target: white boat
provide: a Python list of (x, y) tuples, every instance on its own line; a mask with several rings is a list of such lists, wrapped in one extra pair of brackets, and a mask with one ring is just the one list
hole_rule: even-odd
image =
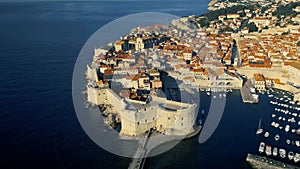
[(296, 140), (295, 143), (296, 146), (299, 147), (300, 147), (300, 141), (298, 140)]
[(276, 116), (276, 114), (272, 114), (272, 118), (275, 118)]
[(294, 157), (294, 161), (295, 163), (299, 162), (300, 158), (300, 154), (298, 153), (296, 153)]
[(201, 114), (203, 117), (205, 114), (205, 113), (204, 109), (202, 109)]
[(290, 120), (290, 122), (295, 123), (296, 121), (294, 117), (293, 116)]
[(291, 142), (291, 140), (287, 139), (286, 142), (288, 144), (292, 143)]
[(267, 145), (266, 148), (265, 152), (266, 154), (266, 155), (270, 156), (272, 154), (272, 150), (271, 146)]
[(294, 154), (291, 150), (288, 154), (288, 158), (289, 160), (293, 160), (294, 156)]
[(286, 157), (286, 153), (285, 149), (279, 149), (279, 154), (281, 158), (285, 158)]
[(211, 95), (210, 92), (207, 92), (207, 95), (210, 96)]
[(289, 132), (290, 128), (290, 126), (288, 125), (286, 125), (285, 130), (285, 132)]
[(257, 135), (261, 134), (263, 131), (262, 127), (261, 126), (261, 119), (260, 119), (257, 131), (256, 132)]
[(264, 152), (265, 144), (264, 142), (261, 142), (259, 146), (259, 152), (262, 153)]
[(273, 156), (277, 156), (278, 154), (278, 148), (274, 147), (273, 152)]
[(273, 121), (271, 124), (271, 126), (274, 126), (274, 128), (276, 123)]
[(276, 134), (274, 138), (277, 142), (280, 138), (279, 134)]
[(202, 119), (199, 119), (198, 124), (201, 125), (202, 125)]
[(270, 134), (268, 133), (270, 132), (265, 132), (264, 137), (267, 138), (268, 138)]

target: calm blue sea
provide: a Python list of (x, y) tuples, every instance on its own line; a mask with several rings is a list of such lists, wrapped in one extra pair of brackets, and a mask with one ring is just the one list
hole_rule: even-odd
[[(77, 168), (82, 169), (112, 169), (127, 168), (130, 163), (130, 159), (117, 156), (103, 150), (90, 140), (81, 127), (77, 119), (72, 100), (72, 74), (76, 59), (82, 47), (88, 38), (97, 30), (109, 22), (125, 15), (140, 12), (163, 12), (180, 16), (195, 14), (197, 15), (207, 12), (207, 4), (210, 0), (142, 1), (130, 1), (72, 2), (18, 2), (0, 3), (0, 108), (0, 169), (13, 169), (25, 168), (34, 169), (54, 169), (58, 168), (67, 169)], [(239, 91), (235, 91), (227, 96), (226, 108), (221, 122), (214, 135), (204, 144), (198, 144), (196, 137), (182, 142), (173, 149), (161, 155), (147, 159), (145, 168), (158, 169), (171, 168), (175, 169), (188, 168), (202, 169), (225, 168), (248, 168), (245, 159), (248, 152), (256, 153), (259, 143), (262, 139), (255, 135), (259, 119), (262, 117), (270, 120), (270, 113), (275, 109), (264, 100), (256, 105), (242, 104)], [(201, 107), (208, 111), (210, 104), (210, 98), (203, 94), (201, 100)]]

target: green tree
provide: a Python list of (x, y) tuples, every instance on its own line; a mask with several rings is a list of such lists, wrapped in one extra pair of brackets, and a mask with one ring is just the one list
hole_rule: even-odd
[(249, 32), (254, 32), (258, 31), (258, 27), (252, 22), (248, 24), (247, 27), (249, 30)]
[(240, 13), (240, 17), (245, 17), (246, 15), (246, 13), (244, 11)]
[(197, 22), (199, 23), (201, 27), (208, 27), (210, 23), (210, 21), (206, 18), (202, 18)]

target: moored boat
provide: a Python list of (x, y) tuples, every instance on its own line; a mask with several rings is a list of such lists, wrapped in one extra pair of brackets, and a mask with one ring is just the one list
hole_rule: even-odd
[(280, 138), (279, 134), (276, 134), (274, 138), (277, 142)]
[(268, 138), (270, 134), (268, 133), (270, 132), (265, 132), (264, 137), (267, 138)]
[(259, 146), (259, 152), (262, 153), (264, 152), (265, 144), (264, 142), (261, 142)]
[(295, 163), (299, 162), (300, 158), (300, 154), (298, 153), (296, 153), (294, 157), (294, 161)]
[(290, 126), (288, 125), (286, 125), (285, 130), (285, 132), (288, 132), (290, 130)]
[(270, 145), (268, 145), (267, 144), (266, 149), (265, 151), (266, 155), (270, 156), (272, 153), (272, 149)]
[(278, 154), (278, 148), (274, 147), (273, 152), (273, 156), (277, 156)]
[(285, 149), (279, 149), (279, 154), (281, 158), (285, 158), (286, 157), (286, 153)]
[(261, 134), (263, 131), (262, 127), (261, 126), (261, 119), (260, 119), (257, 131), (256, 132), (257, 135)]
[(293, 160), (294, 158), (294, 154), (291, 150), (288, 154), (288, 158), (289, 160)]

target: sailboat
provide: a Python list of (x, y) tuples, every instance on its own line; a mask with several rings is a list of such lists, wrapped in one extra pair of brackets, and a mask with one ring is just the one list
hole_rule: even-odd
[(261, 126), (261, 119), (260, 119), (258, 128), (256, 132), (257, 135), (261, 134), (262, 132), (263, 134), (263, 130)]

